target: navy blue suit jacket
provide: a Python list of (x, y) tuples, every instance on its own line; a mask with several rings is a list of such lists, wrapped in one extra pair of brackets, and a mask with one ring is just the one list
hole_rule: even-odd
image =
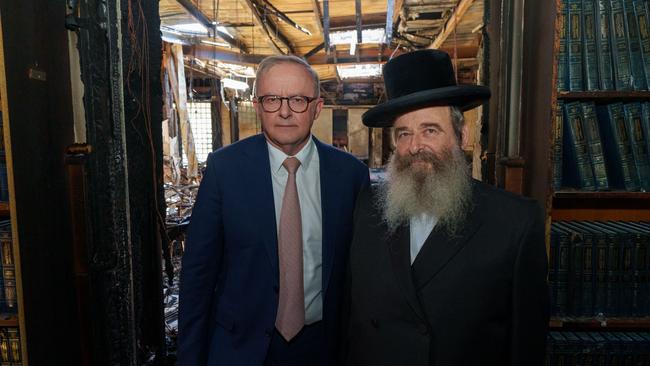
[[(278, 302), (278, 265), (276, 221), (267, 143), (263, 135), (257, 135), (224, 148), (210, 154), (191, 218), (182, 263), (180, 293), (178, 355), (179, 365), (263, 365), (274, 327)], [(323, 323), (326, 340), (323, 353), (335, 359), (339, 328), (339, 313), (352, 229), (352, 215), (357, 195), (368, 182), (368, 168), (350, 155), (320, 142), (314, 138), (320, 161), (322, 224)]]

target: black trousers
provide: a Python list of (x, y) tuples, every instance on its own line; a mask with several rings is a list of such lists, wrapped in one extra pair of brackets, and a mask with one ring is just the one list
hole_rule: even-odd
[(329, 366), (324, 364), (325, 355), (323, 353), (325, 350), (325, 345), (324, 328), (321, 320), (317, 322), (306, 326), (288, 343), (275, 328), (264, 365), (265, 366)]

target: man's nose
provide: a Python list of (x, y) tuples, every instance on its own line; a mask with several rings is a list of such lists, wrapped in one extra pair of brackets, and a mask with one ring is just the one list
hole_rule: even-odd
[(422, 150), (422, 147), (420, 138), (418, 134), (414, 134), (411, 138), (410, 143), (408, 147), (408, 150), (410, 154), (414, 155), (418, 153)]
[(281, 106), (279, 112), (280, 116), (285, 119), (291, 116), (292, 112), (293, 113), (289, 107), (289, 100), (287, 99), (282, 99), (281, 102)]

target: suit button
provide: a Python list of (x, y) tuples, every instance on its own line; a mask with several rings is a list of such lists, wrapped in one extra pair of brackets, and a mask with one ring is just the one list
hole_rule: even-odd
[(419, 324), (418, 327), (418, 331), (423, 335), (429, 334), (428, 333), (428, 329), (426, 325), (424, 324)]
[(265, 332), (266, 337), (270, 338), (272, 336), (273, 332), (273, 330), (271, 329), (267, 329)]
[(378, 320), (373, 318), (372, 320), (371, 318), (371, 323), (374, 328), (378, 328), (379, 327), (379, 323)]

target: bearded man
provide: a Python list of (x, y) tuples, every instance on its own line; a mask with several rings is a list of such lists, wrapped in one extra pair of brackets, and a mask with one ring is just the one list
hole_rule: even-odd
[(423, 50), (399, 56), (389, 61), (383, 69), (388, 101), (369, 110), (363, 116), (364, 125), (371, 127), (394, 127), (395, 151), (389, 163), (387, 180), (376, 188), (361, 194), (357, 203), (348, 282), (347, 319), (343, 360), (348, 365), (454, 365), (542, 365), (544, 360), (548, 313), (547, 263), (542, 214), (536, 202), (495, 188), (472, 179), (461, 148), (466, 142), (467, 135), (462, 112), (475, 107), (489, 98), (491, 92), (484, 86), (457, 86), (449, 56), (440, 50)]

